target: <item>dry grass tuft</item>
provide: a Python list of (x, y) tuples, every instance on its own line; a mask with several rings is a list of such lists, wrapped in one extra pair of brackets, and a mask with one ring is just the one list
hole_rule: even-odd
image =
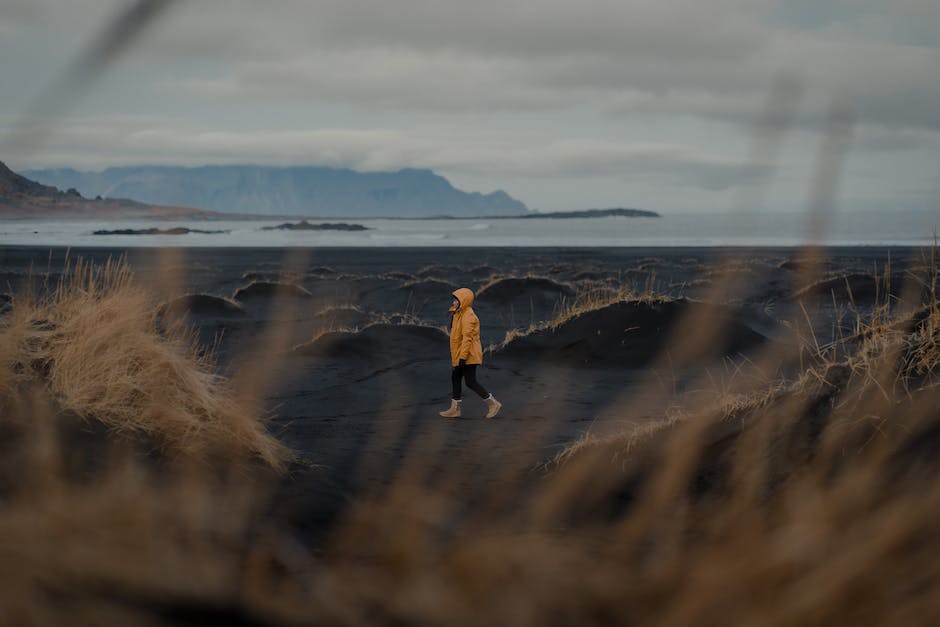
[[(159, 471), (116, 446), (98, 451), (108, 460), (105, 467), (89, 477), (67, 461), (77, 442), (57, 435), (55, 427), (62, 422), (61, 410), (43, 393), (22, 394), (15, 403), (5, 405), (5, 420), (23, 425), (16, 451), (16, 468), (3, 466), (4, 484), (15, 475), (15, 483), (2, 486), (0, 520), (0, 622), (6, 625), (90, 625), (253, 624), (296, 624), (297, 616), (291, 618), (283, 602), (270, 604), (271, 586), (279, 580), (275, 573), (292, 563), (286, 540), (273, 543), (261, 524), (263, 483), (249, 479), (242, 473), (217, 477), (202, 466), (163, 466)], [(277, 589), (282, 598), (287, 587)]]
[(126, 264), (111, 261), (104, 267), (92, 267), (79, 260), (60, 283), (40, 296), (24, 295), (3, 319), (0, 334), (0, 401), (5, 405), (21, 391), (35, 385), (47, 390), (62, 410), (106, 425), (116, 434), (149, 436), (167, 455), (199, 456), (213, 451), (254, 456), (275, 467), (281, 467), (287, 457), (286, 449), (264, 431), (260, 418), (242, 410), (223, 378), (213, 372), (211, 356), (199, 352), (188, 330), (173, 324), (161, 329), (150, 294), (136, 285)]
[(581, 315), (620, 303), (629, 302), (654, 303), (671, 301), (676, 299), (655, 292), (652, 288), (653, 284), (651, 280), (643, 291), (639, 291), (629, 287), (593, 287), (578, 291), (573, 299), (562, 298), (554, 316), (550, 319), (537, 324), (533, 323), (528, 328), (512, 328), (507, 331), (501, 343), (488, 346), (486, 350), (490, 353), (505, 347), (513, 340), (543, 330), (554, 330)]
[(644, 289), (620, 286), (615, 288), (605, 287), (596, 287), (579, 291), (573, 300), (563, 299), (559, 310), (553, 319), (545, 323), (545, 328), (556, 328), (562, 324), (582, 314), (626, 301), (649, 303), (669, 301), (674, 299), (656, 292), (653, 288), (654, 283), (651, 278)]

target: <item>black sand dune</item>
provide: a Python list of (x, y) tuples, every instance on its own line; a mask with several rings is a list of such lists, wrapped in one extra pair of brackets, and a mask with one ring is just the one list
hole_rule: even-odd
[(352, 328), (358, 328), (367, 324), (372, 318), (372, 316), (358, 308), (350, 307), (330, 307), (315, 314), (314, 318), (321, 327), (322, 330)]
[(203, 344), (212, 347), (215, 353), (225, 357), (264, 350), (275, 352), (286, 350), (328, 332), (357, 329), (367, 325), (373, 321), (373, 316), (356, 308), (344, 307), (330, 307), (315, 314), (310, 313), (308, 309), (289, 307), (285, 312), (273, 312), (261, 317), (255, 308), (247, 307), (247, 317), (194, 315), (190, 318)]
[(459, 275), (465, 272), (465, 268), (456, 265), (444, 264), (439, 265), (432, 265), (423, 267), (416, 272), (415, 276), (419, 278), (441, 278), (448, 279)]
[(365, 289), (359, 280), (340, 280), (331, 277), (307, 279), (304, 283), (304, 289), (310, 293), (312, 298), (304, 299), (305, 307), (310, 307), (311, 313), (321, 311), (330, 307), (363, 306), (360, 295), (372, 287), (371, 283)]
[(606, 281), (614, 277), (610, 272), (591, 270), (576, 272), (572, 275), (571, 279), (576, 282), (593, 281)]
[(337, 274), (337, 271), (333, 268), (325, 266), (317, 266), (308, 270), (308, 275), (313, 276), (332, 276)]
[(806, 260), (796, 259), (788, 259), (778, 264), (778, 268), (792, 272), (804, 272), (813, 270), (814, 264), (819, 269), (827, 270), (833, 267), (832, 263), (824, 261), (817, 264)]
[(496, 333), (489, 338), (500, 337), (510, 328), (526, 327), (550, 319), (559, 311), (564, 300), (575, 297), (575, 290), (569, 286), (543, 277), (501, 278), (476, 291), (474, 308), (484, 321), (488, 321), (487, 331)]
[(243, 282), (247, 284), (257, 282), (291, 283), (300, 284), (300, 278), (291, 273), (283, 274), (277, 272), (263, 271), (246, 271), (241, 278)]
[(494, 275), (498, 272), (497, 269), (489, 265), (480, 265), (474, 267), (469, 270), (468, 274), (475, 278), (486, 278)]
[(627, 268), (622, 271), (621, 275), (625, 278), (630, 279), (637, 280), (637, 279), (645, 281), (652, 276), (650, 271), (636, 268)]
[(414, 281), (416, 277), (410, 273), (398, 271), (390, 271), (383, 274), (384, 277), (401, 281)]
[(817, 297), (830, 298), (834, 297), (839, 300), (847, 301), (851, 298), (858, 304), (875, 304), (876, 299), (883, 301), (889, 296), (898, 296), (903, 289), (906, 278), (904, 274), (894, 274), (890, 276), (886, 285), (884, 277), (877, 277), (872, 274), (862, 273), (851, 273), (824, 279), (798, 290), (794, 296), (798, 298)]
[(508, 306), (512, 304), (527, 303), (532, 302), (539, 306), (553, 305), (561, 298), (574, 296), (575, 292), (571, 287), (543, 277), (511, 277), (497, 280), (483, 287), (476, 295), (476, 301), (496, 305)]
[(645, 257), (647, 258), (638, 259), (633, 266), (635, 269), (644, 271), (653, 270), (660, 270), (666, 267), (678, 265), (678, 260), (674, 259), (669, 259), (658, 257)]
[[(515, 338), (494, 353), (496, 357), (535, 359), (541, 362), (570, 365), (636, 368), (646, 365), (668, 348), (668, 343), (675, 340), (673, 332), (678, 322), (688, 315), (696, 315), (695, 308), (701, 305), (685, 300), (654, 302), (624, 301), (578, 315), (554, 328), (543, 329)], [(733, 354), (755, 346), (765, 341), (765, 337), (751, 329), (729, 311), (722, 314), (713, 323), (716, 331), (721, 328), (728, 339), (719, 349), (721, 355)]]
[(451, 293), (456, 289), (456, 285), (436, 279), (415, 280), (411, 275), (407, 281), (384, 275), (363, 276), (333, 282), (334, 287), (331, 293), (327, 284), (307, 284), (317, 300), (333, 298), (331, 302), (340, 305), (352, 305), (368, 311), (386, 315), (405, 314), (412, 316), (430, 315), (443, 321), (442, 315), (447, 311), (452, 298)]
[(349, 303), (371, 311), (387, 313), (396, 313), (404, 311), (409, 299), (409, 294), (401, 289), (403, 281), (382, 275), (357, 277), (343, 282), (351, 287), (351, 292), (348, 297)]
[(411, 363), (431, 359), (446, 361), (449, 351), (449, 338), (444, 332), (437, 328), (425, 326), (404, 324), (399, 325), (382, 323), (366, 327), (357, 332), (331, 332), (294, 348), (294, 353), (298, 355), (349, 359), (354, 357), (367, 362), (374, 366), (384, 366), (400, 363)]
[(257, 299), (266, 299), (291, 297), (296, 298), (310, 298), (314, 295), (302, 286), (296, 284), (272, 281), (254, 281), (245, 286), (239, 288), (233, 293), (233, 298), (237, 300), (242, 301)]
[(207, 294), (186, 294), (164, 303), (161, 307), (162, 312), (172, 315), (183, 315), (226, 318), (233, 317), (242, 317), (246, 315), (244, 308), (238, 303), (228, 298)]
[(436, 279), (425, 279), (420, 281), (409, 282), (401, 285), (400, 289), (409, 295), (411, 301), (420, 302), (432, 302), (437, 304), (439, 309), (444, 310), (448, 308), (451, 301), (453, 292), (459, 287), (452, 283)]

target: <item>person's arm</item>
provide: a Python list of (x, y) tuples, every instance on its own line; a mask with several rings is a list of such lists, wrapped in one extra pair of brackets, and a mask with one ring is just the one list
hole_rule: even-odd
[(468, 359), (471, 353), (474, 341), (479, 337), (479, 321), (475, 315), (465, 315), (461, 321), (461, 341), (460, 348), (458, 352), (458, 359), (464, 361)]

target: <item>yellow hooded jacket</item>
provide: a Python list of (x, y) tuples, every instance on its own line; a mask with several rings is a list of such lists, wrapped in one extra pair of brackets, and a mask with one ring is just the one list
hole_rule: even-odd
[(480, 321), (471, 307), (474, 299), (474, 294), (469, 288), (461, 288), (454, 291), (453, 296), (459, 301), (460, 306), (453, 314), (450, 341), (452, 364), (455, 368), (462, 359), (468, 364), (482, 364), (483, 351), (480, 336)]

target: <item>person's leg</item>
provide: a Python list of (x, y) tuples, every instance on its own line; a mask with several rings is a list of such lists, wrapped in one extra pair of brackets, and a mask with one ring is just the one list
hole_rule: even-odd
[(452, 368), (452, 399), (459, 401), (462, 397), (462, 390), (461, 381), (463, 373), (463, 368), (459, 365)]
[(476, 372), (477, 364), (469, 364), (464, 366), (463, 373), (464, 371), (464, 378), (468, 387), (477, 393), (480, 397), (484, 399), (488, 397), (489, 393), (476, 379)]
[(450, 407), (443, 411), (439, 412), (439, 415), (450, 418), (456, 418), (461, 416), (461, 398), (462, 394), (461, 389), (461, 382), (462, 372), (460, 366), (452, 368), (452, 398)]
[(488, 410), (485, 418), (492, 418), (496, 416), (503, 405), (492, 396), (482, 385), (477, 382), (475, 375), (476, 369), (476, 365), (468, 365), (464, 367), (464, 377), (467, 383), (468, 387), (475, 391), (485, 402)]

